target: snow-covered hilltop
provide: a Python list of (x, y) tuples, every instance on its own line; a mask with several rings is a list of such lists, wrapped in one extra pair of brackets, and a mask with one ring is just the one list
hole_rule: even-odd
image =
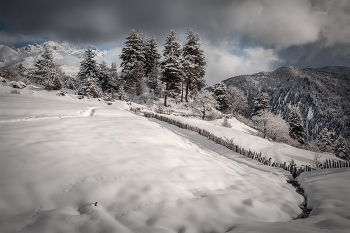
[[(104, 57), (107, 53), (106, 49), (102, 51), (94, 46), (80, 47), (67, 42), (62, 43), (51, 41), (47, 41), (40, 44), (30, 44), (26, 46), (18, 48), (11, 48), (4, 45), (0, 45), (0, 68), (8, 66), (13, 64), (22, 63), (25, 67), (30, 68), (34, 68), (34, 65), (46, 48), (52, 52), (54, 60), (64, 61), (65, 59), (69, 59), (69, 57), (78, 58), (82, 58), (84, 52), (87, 48), (91, 48), (94, 53), (99, 57)], [(59, 64), (63, 65), (67, 66), (67, 64)]]

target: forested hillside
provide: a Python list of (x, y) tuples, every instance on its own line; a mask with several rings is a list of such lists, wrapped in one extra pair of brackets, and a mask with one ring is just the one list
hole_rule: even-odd
[(271, 98), (271, 109), (273, 113), (280, 114), (283, 118), (287, 120), (292, 106), (298, 106), (302, 115), (305, 127), (306, 127), (307, 140), (311, 140), (316, 139), (317, 135), (325, 128), (334, 132), (337, 136), (341, 135), (348, 139), (350, 135), (350, 67), (328, 67), (312, 69), (299, 69), (289, 66), (284, 66), (272, 72), (262, 72), (251, 75), (244, 75), (233, 77), (223, 81), (228, 86), (233, 85), (244, 91), (247, 95), (249, 108), (245, 116), (250, 116), (252, 112), (254, 98), (261, 92), (267, 92)]

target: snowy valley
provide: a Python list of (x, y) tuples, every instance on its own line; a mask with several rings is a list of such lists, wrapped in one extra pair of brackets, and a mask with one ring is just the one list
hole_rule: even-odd
[[(304, 204), (304, 199), (287, 181), (293, 179), (290, 173), (278, 168), (270, 167), (231, 151), (193, 132), (130, 112), (130, 104), (117, 100), (110, 105), (95, 98), (81, 99), (68, 89), (66, 96), (58, 96), (59, 91), (46, 91), (39, 85), (29, 85), (18, 94), (11, 94), (12, 87), (8, 82), (0, 86), (0, 126), (1, 130), (0, 139), (0, 232), (248, 232), (307, 232), (347, 232), (349, 228), (350, 193), (349, 168), (336, 168), (305, 172), (297, 178), (307, 197), (307, 208), (312, 210), (307, 219), (296, 219), (302, 212), (301, 208)], [(254, 135), (254, 130), (232, 118), (232, 128), (221, 127), (219, 121), (204, 121), (193, 118), (183, 118), (182, 120), (230, 138), (246, 147), (263, 151), (278, 160), (293, 159), (311, 164), (312, 156), (311, 152), (272, 142)], [(131, 103), (134, 108), (148, 107)], [(181, 116), (171, 116), (180, 120)]]

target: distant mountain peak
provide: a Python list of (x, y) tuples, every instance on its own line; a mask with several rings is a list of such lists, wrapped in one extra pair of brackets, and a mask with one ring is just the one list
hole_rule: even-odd
[[(74, 56), (72, 57), (82, 58), (84, 53), (87, 48), (85, 47), (82, 47), (66, 42), (45, 41), (45, 42), (38, 44), (37, 43), (31, 44), (18, 48), (11, 48), (4, 45), (0, 45), (0, 68), (19, 63), (23, 63), (25, 67), (29, 68), (33, 68), (36, 61), (40, 59), (40, 55), (47, 49), (51, 51), (54, 59), (64, 59), (65, 57)], [(106, 50), (101, 51), (95, 46), (91, 45), (87, 47), (91, 48), (97, 57), (102, 57), (108, 54)]]

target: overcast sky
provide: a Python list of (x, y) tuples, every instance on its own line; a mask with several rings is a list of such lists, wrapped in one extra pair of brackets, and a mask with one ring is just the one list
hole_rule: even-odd
[(273, 70), (281, 66), (290, 65), (300, 68), (330, 66), (328, 65), (350, 66), (350, 0), (234, 0), (230, 1), (220, 0), (175, 0), (141, 0), (137, 1), (131, 0), (75, 0), (37, 0), (33, 1), (25, 0), (1, 0), (0, 15), (0, 44), (18, 46), (34, 42), (41, 42), (46, 40), (67, 41), (79, 45), (94, 45), (101, 49), (107, 49), (111, 52), (107, 59), (118, 61), (118, 56), (124, 41), (131, 29), (139, 29), (148, 36), (156, 36), (161, 51), (166, 37), (172, 28), (176, 31), (180, 41), (184, 44), (184, 36), (187, 28), (194, 28), (201, 37), (208, 64), (206, 78), (209, 85), (239, 74), (251, 74), (256, 72)]

